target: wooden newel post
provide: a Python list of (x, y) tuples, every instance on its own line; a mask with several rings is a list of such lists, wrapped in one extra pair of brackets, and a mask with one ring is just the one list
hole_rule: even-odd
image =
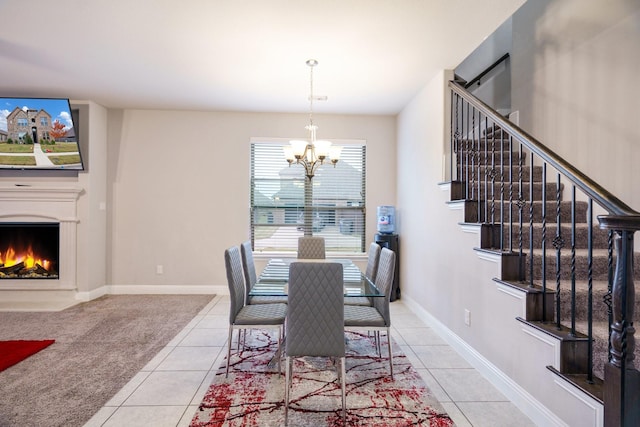
[(635, 299), (634, 272), (634, 250), (633, 237), (636, 230), (640, 229), (640, 216), (601, 216), (599, 219), (601, 228), (615, 231), (615, 255), (616, 263), (612, 289), (612, 321), (610, 333), (610, 347), (609, 362), (605, 364), (604, 379), (604, 427), (623, 427), (640, 425), (640, 373), (634, 366), (635, 335), (634, 320)]

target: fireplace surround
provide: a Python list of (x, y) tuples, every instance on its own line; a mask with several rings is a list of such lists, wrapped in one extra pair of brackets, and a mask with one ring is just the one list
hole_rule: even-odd
[(59, 224), (59, 231), (58, 278), (46, 280), (25, 278), (0, 280), (0, 292), (4, 290), (77, 290), (77, 228), (79, 220), (77, 213), (77, 204), (79, 196), (83, 190), (77, 187), (38, 185), (26, 185), (0, 186), (0, 223), (7, 224), (15, 223), (30, 224), (55, 223)]

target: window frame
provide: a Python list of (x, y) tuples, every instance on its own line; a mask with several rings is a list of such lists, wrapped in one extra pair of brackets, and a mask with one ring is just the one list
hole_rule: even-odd
[[(289, 145), (289, 139), (277, 138), (250, 138), (250, 204), (249, 215), (251, 243), (255, 253), (262, 254), (295, 254), (298, 237), (305, 234), (303, 215), (304, 211), (304, 188), (306, 181), (303, 166), (294, 163), (289, 166), (285, 159), (282, 147)], [(330, 175), (322, 182), (323, 172), (330, 174), (334, 168), (330, 163), (326, 163), (316, 172), (316, 176), (311, 180), (315, 196), (319, 190), (324, 192), (313, 198), (312, 206), (313, 226), (312, 235), (327, 235), (327, 256), (357, 256), (366, 253), (366, 140), (332, 140), (333, 144), (344, 147), (342, 156), (336, 167), (340, 172), (337, 176), (341, 181)], [(268, 166), (256, 164), (257, 146), (267, 151), (263, 156), (269, 156), (278, 161), (278, 166)], [(269, 246), (262, 244), (257, 236), (269, 232), (269, 226), (280, 237), (270, 242)], [(272, 184), (271, 194), (265, 198), (265, 194), (257, 189), (261, 181), (266, 185)], [(344, 179), (353, 178), (352, 185), (344, 185)], [(278, 177), (266, 177), (260, 173), (273, 175), (277, 173)], [(327, 191), (333, 196), (325, 199)], [(279, 193), (285, 197), (280, 198), (275, 195)], [(325, 183), (322, 189), (317, 187)], [(289, 192), (283, 190), (288, 186)], [(341, 189), (346, 193), (340, 194)]]

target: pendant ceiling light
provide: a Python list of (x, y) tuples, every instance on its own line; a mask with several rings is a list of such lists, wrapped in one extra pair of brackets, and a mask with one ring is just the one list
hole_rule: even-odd
[(316, 169), (327, 160), (331, 162), (335, 167), (340, 158), (342, 147), (332, 146), (332, 142), (325, 140), (317, 140), (316, 137), (317, 126), (313, 123), (313, 103), (314, 99), (313, 90), (313, 69), (319, 63), (314, 59), (310, 59), (305, 62), (310, 68), (310, 91), (309, 100), (310, 104), (309, 123), (305, 128), (309, 131), (309, 140), (294, 140), (290, 141), (290, 145), (284, 147), (285, 157), (289, 164), (289, 166), (293, 163), (304, 165), (306, 175), (310, 180), (314, 176)]

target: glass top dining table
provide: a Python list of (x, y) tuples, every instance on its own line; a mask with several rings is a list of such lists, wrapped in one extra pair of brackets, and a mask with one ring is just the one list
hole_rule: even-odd
[(318, 260), (287, 258), (276, 258), (270, 260), (258, 278), (256, 283), (249, 292), (249, 296), (288, 296), (289, 265), (294, 262), (332, 262), (343, 264), (344, 297), (382, 297), (384, 296), (356, 265), (350, 259), (328, 259)]

